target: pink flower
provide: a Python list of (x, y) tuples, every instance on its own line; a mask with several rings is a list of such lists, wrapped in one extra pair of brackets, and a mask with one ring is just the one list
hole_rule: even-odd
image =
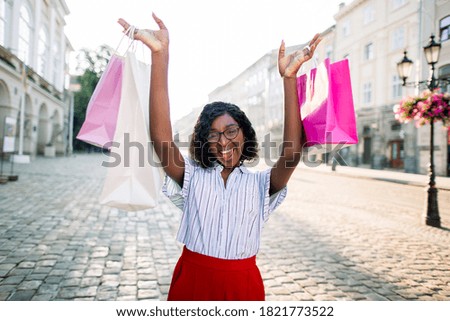
[(415, 120), (415, 125), (419, 127), (432, 122), (442, 121), (444, 126), (450, 126), (450, 105), (449, 107), (450, 95), (447, 93), (439, 93), (437, 90), (432, 92), (428, 90), (425, 90), (418, 96), (403, 98), (399, 105), (394, 108), (395, 119), (396, 119), (400, 122), (406, 122), (410, 120)]

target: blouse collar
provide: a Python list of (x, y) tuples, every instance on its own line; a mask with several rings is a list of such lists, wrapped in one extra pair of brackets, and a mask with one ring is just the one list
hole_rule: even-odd
[[(219, 161), (214, 161), (213, 166), (212, 168), (219, 171), (220, 173), (224, 169), (223, 165), (218, 162)], [(237, 167), (233, 169), (233, 171), (237, 169), (236, 168), (242, 173), (245, 174), (249, 173), (248, 169), (242, 164), (241, 165)]]

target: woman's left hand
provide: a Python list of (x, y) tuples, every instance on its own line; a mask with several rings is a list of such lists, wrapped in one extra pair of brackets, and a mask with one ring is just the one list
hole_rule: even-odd
[(278, 65), (280, 74), (283, 78), (295, 78), (299, 69), (303, 63), (311, 59), (317, 46), (321, 42), (320, 34), (316, 34), (313, 38), (309, 43), (309, 45), (301, 50), (298, 50), (292, 53), (285, 57), (285, 44), (283, 40), (279, 49), (278, 61)]

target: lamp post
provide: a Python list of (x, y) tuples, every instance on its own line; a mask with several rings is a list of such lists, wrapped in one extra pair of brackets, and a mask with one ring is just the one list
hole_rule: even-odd
[[(416, 83), (407, 83), (406, 81), (411, 71), (413, 64), (411, 60), (407, 58), (407, 51), (404, 51), (404, 56), (402, 60), (396, 64), (399, 76), (403, 81), (403, 86), (413, 85), (417, 87), (422, 84), (426, 84), (427, 88), (432, 91), (438, 88), (438, 80), (436, 79), (434, 74), (435, 70), (435, 65), (438, 61), (441, 47), (441, 44), (434, 41), (435, 36), (431, 34), (429, 43), (423, 48), (427, 62), (431, 67), (431, 79), (424, 81), (420, 81)], [(434, 158), (434, 119), (432, 119), (430, 123), (430, 152), (429, 175), (429, 184), (427, 191), (428, 195), (427, 196), (426, 221), (426, 225), (437, 227), (441, 227), (438, 205), (437, 191), (435, 179)]]

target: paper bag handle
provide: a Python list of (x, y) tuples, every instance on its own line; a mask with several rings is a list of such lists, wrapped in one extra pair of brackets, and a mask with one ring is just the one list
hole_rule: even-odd
[[(130, 39), (128, 46), (125, 52), (126, 53), (128, 52), (131, 47), (134, 43), (135, 42), (134, 35), (136, 28), (135, 26), (130, 26), (126, 31), (122, 37), (118, 45), (115, 50), (114, 54), (116, 55), (125, 37), (129, 37)], [(130, 34), (131, 34), (131, 36), (127, 36)]]

